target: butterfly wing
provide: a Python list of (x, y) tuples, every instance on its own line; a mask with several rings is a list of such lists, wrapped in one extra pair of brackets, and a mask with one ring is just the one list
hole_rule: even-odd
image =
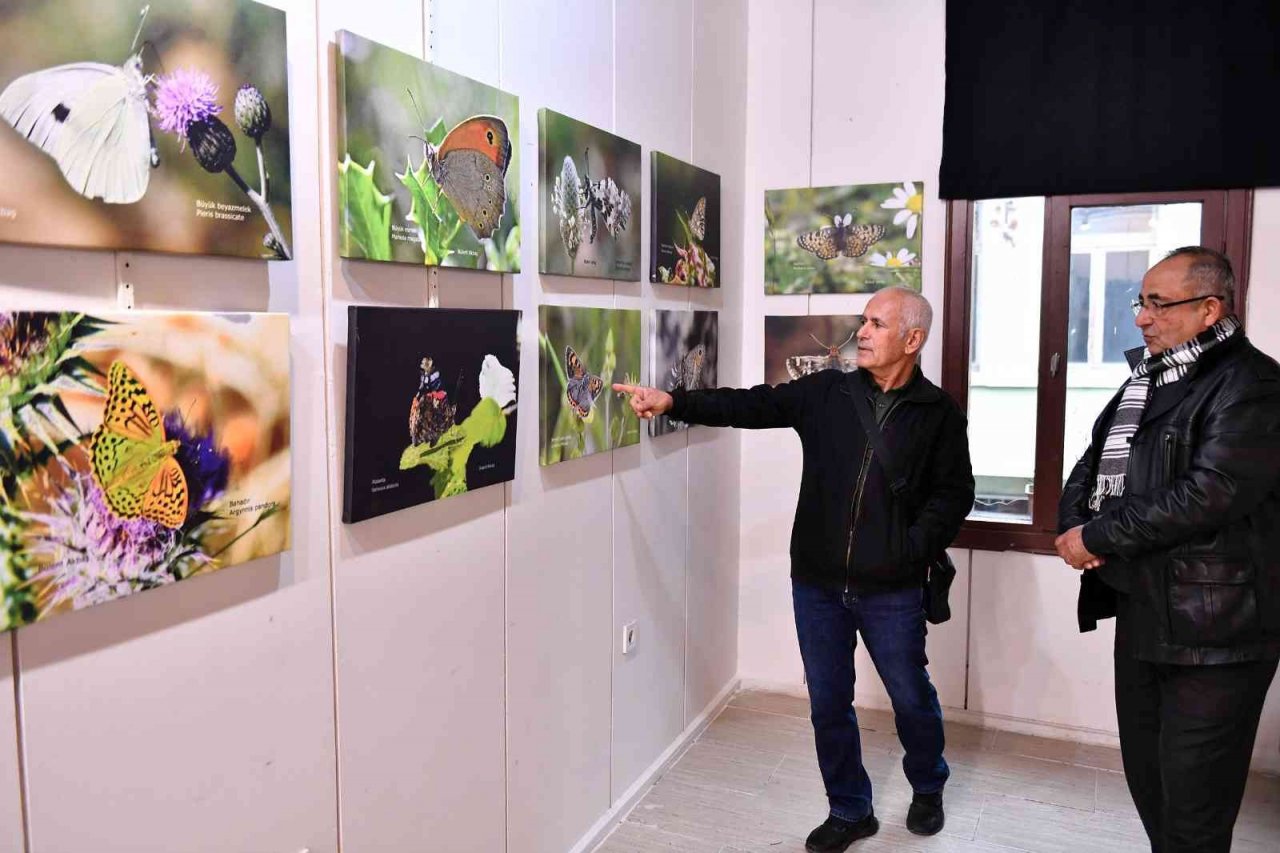
[(108, 376), (109, 382), (108, 393), (101, 430), (144, 443), (159, 444), (165, 440), (163, 421), (141, 382), (123, 362), (115, 361), (110, 367)]
[(700, 241), (705, 239), (706, 227), (706, 213), (707, 203), (705, 197), (700, 197), (690, 218), (690, 229), (694, 236)]
[(141, 514), (147, 484), (130, 476), (130, 461), (141, 452), (139, 443), (135, 440), (100, 429), (93, 436), (91, 442), (91, 457), (93, 473), (112, 511), (118, 516), (125, 519), (136, 518)]
[(455, 126), (443, 139), (437, 154), (443, 160), (452, 152), (461, 150), (476, 151), (492, 162), (504, 177), (512, 156), (512, 147), (507, 126), (499, 117), (482, 115), (467, 119)]
[(881, 239), (885, 232), (884, 226), (877, 224), (859, 224), (848, 227), (846, 231), (842, 252), (847, 257), (854, 258), (863, 256), (873, 244)]
[(142, 497), (139, 511), (142, 517), (172, 529), (180, 527), (185, 520), (188, 508), (189, 498), (188, 485), (184, 474), (177, 460), (171, 456), (163, 460)]
[(455, 149), (441, 157), (437, 181), (462, 220), (468, 224), (479, 239), (490, 239), (502, 219), (506, 198), (504, 174), (483, 152), (470, 149)]
[(797, 243), (801, 248), (812, 253), (822, 260), (830, 260), (838, 256), (840, 251), (836, 241), (836, 229), (829, 226), (797, 236)]
[(145, 82), (137, 56), (120, 68), (100, 63), (74, 63), (23, 75), (8, 86), (0, 96), (0, 115), (25, 137), (55, 160), (68, 183), (83, 196), (111, 203), (134, 203), (146, 192), (152, 160), (152, 152)]
[(462, 218), (480, 239), (490, 238), (501, 220), (506, 199), (505, 175), (511, 160), (512, 148), (506, 123), (494, 116), (475, 116), (460, 123), (448, 133), (435, 153), (433, 175)]

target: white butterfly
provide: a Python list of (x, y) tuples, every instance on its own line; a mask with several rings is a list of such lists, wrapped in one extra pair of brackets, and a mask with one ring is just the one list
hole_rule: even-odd
[(19, 133), (55, 160), (67, 182), (84, 197), (120, 204), (138, 202), (147, 190), (151, 168), (159, 164), (149, 125), (148, 78), (143, 75), (141, 53), (133, 54), (121, 67), (93, 62), (73, 63), (33, 72), (12, 81), (0, 95), (0, 115)]

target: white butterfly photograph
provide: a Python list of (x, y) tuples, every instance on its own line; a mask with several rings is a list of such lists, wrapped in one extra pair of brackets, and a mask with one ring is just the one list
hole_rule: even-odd
[(630, 281), (641, 280), (641, 150), (638, 144), (545, 108), (539, 110), (540, 273)]
[(921, 289), (922, 217), (925, 187), (919, 180), (892, 183), (770, 190), (765, 192), (765, 294), (870, 293), (888, 286), (901, 285)]
[[(668, 392), (678, 389), (691, 390), (714, 388), (718, 386), (718, 311), (689, 311), (656, 309), (651, 314), (650, 341), (651, 378), (653, 385)], [(650, 436), (658, 436), (672, 433), (689, 428), (687, 424), (662, 415), (648, 421)]]
[(214, 4), (186, 0), (8, 0), (0, 5), (0, 174), (0, 242), (284, 260), (292, 256), (288, 106), (284, 12), (250, 0), (231, 0)]
[(650, 282), (695, 287), (719, 287), (721, 279), (720, 262), (720, 175), (654, 150), (651, 154), (650, 179), (651, 191)]

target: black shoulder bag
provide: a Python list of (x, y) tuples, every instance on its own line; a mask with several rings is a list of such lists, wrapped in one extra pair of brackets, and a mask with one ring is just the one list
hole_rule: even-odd
[[(947, 552), (944, 548), (939, 554), (929, 560), (923, 584), (923, 607), (927, 621), (933, 624), (940, 624), (950, 619), (949, 590), (956, 575), (956, 569)], [(907, 482), (886, 447), (881, 430), (871, 411), (865, 395), (855, 389), (851, 394), (857, 414), (868, 440), (888, 479), (893, 497), (901, 503), (907, 488)]]

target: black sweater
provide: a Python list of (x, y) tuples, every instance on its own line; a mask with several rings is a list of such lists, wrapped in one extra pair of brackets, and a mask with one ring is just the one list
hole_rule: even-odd
[(688, 423), (753, 429), (787, 427), (797, 430), (803, 446), (803, 473), (791, 539), (792, 579), (829, 588), (868, 591), (902, 588), (921, 583), (927, 563), (951, 543), (974, 502), (974, 488), (964, 416), (954, 402), (917, 370), (881, 423), (886, 445), (908, 485), (902, 499), (892, 497), (884, 471), (877, 462), (854, 409), (853, 394), (872, 394), (872, 379), (862, 370), (847, 374), (828, 369), (779, 386), (675, 392), (671, 417)]

